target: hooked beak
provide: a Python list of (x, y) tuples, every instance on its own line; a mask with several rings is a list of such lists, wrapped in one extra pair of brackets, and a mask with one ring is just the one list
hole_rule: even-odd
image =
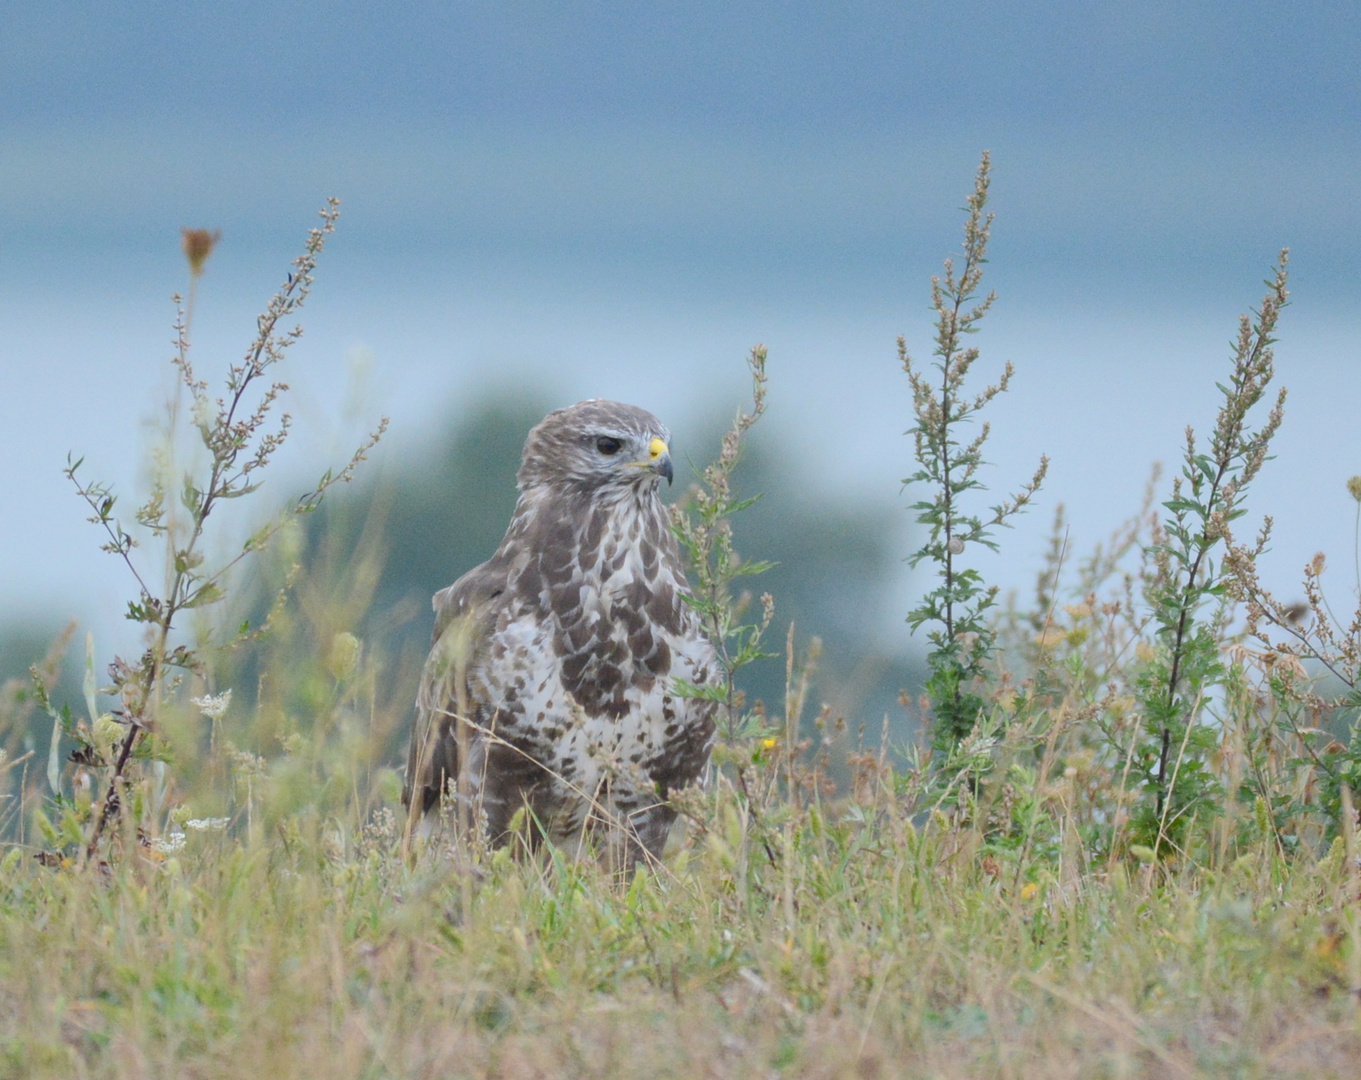
[(652, 438), (649, 448), (649, 458), (648, 467), (666, 479), (669, 485), (673, 483), (674, 475), (672, 460), (666, 442), (660, 438)]

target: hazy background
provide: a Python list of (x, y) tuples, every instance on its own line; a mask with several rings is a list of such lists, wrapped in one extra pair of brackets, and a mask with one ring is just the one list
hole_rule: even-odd
[[(743, 355), (758, 340), (770, 347), (770, 416), (758, 431), (748, 483), (770, 492), (738, 539), (749, 554), (783, 560), (769, 585), (802, 629), (829, 638), (829, 687), (874, 683), (848, 705), (875, 716), (909, 675), (905, 612), (925, 584), (907, 575), (910, 394), (894, 353), (899, 332), (920, 361), (930, 357), (929, 277), (959, 245), (962, 206), (981, 149), (994, 153), (992, 285), (1000, 299), (981, 336), (980, 378), (1016, 363), (1014, 390), (993, 405), (989, 483), (998, 498), (1050, 454), (1051, 476), (1032, 513), (979, 568), (1004, 588), (1028, 589), (1056, 503), (1068, 504), (1075, 550), (1084, 552), (1134, 509), (1153, 460), (1175, 465), (1186, 423), (1209, 430), (1239, 313), (1257, 302), (1278, 248), (1291, 246), (1293, 303), (1282, 319), (1277, 372), (1292, 393), (1276, 457), (1252, 492), (1250, 510), (1278, 520), (1265, 577), (1287, 595), (1314, 550), (1332, 553), (1337, 594), (1351, 591), (1354, 507), (1343, 483), (1361, 470), (1358, 242), (1361, 235), (1361, 9), (1353, 3), (556, 3), (172, 5), (168, 3), (0, 3), (0, 675), (25, 666), (40, 637), (72, 616), (96, 631), (102, 657), (134, 640), (119, 617), (129, 591), (60, 472), (68, 451), (85, 454), (90, 474), (137, 492), (147, 424), (169, 387), (171, 293), (185, 287), (179, 227), (221, 228), (224, 237), (202, 283), (195, 336), (201, 373), (237, 359), (325, 195), (343, 198), (342, 218), (303, 318), (308, 334), (287, 363), (298, 436), (268, 488), (280, 500), (344, 451), (383, 412), (393, 432), (373, 463), (392, 534), (385, 598), (394, 634), (428, 634), (424, 596), (487, 555), (504, 525), (514, 455), (526, 429), (545, 409), (596, 395), (650, 407), (672, 426), (678, 455), (704, 460), (722, 423), (748, 394)], [(352, 524), (370, 496), (353, 493)]]

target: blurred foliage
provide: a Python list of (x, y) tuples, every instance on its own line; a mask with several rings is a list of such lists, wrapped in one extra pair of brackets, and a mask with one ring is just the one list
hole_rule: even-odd
[(31, 669), (36, 668), (53, 702), (77, 708), (82, 696), (80, 653), (81, 645), (73, 623), (65, 627), (46, 619), (20, 617), (0, 623), (0, 748), (11, 762), (27, 753), (35, 754), (32, 769), (35, 775), (42, 772), (42, 758), (48, 753), (51, 735), (51, 722), (35, 696)]
[(56, 643), (65, 638), (58, 678), (52, 688), (52, 697), (58, 701), (78, 701), (82, 694), (79, 659), (80, 644), (73, 635), (67, 636), (69, 628), (46, 618), (14, 616), (0, 623), (0, 685), (9, 687), (11, 694), (26, 690), (30, 683), (30, 666), (43, 664)]
[[(900, 624), (892, 607), (892, 582), (906, 543), (906, 516), (888, 497), (882, 502), (837, 496), (807, 484), (798, 471), (800, 456), (780, 439), (779, 429), (754, 431), (747, 453), (735, 472), (734, 485), (738, 497), (762, 496), (734, 525), (737, 548), (744, 557), (773, 561), (776, 565), (759, 579), (754, 589), (774, 595), (776, 611), (768, 642), (776, 650), (786, 641), (789, 623), (794, 623), (798, 653), (802, 655), (811, 636), (821, 638), (824, 647), (814, 678), (812, 704), (828, 703), (837, 715), (874, 726), (875, 740), (884, 716), (889, 715), (895, 738), (906, 737), (906, 718), (898, 702), (900, 691), (920, 687), (924, 671), (919, 661), (890, 646), (909, 647), (905, 628), (897, 642), (883, 643), (884, 631)], [(782, 659), (752, 666), (745, 690), (769, 702), (783, 700), (786, 667)], [(681, 452), (698, 466), (714, 458), (726, 420), (720, 415), (703, 428), (694, 453)]]

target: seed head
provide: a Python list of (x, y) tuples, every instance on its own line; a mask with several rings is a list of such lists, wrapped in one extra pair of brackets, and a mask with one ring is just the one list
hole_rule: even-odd
[(190, 266), (191, 274), (195, 277), (200, 276), (207, 260), (221, 236), (220, 230), (194, 229), (182, 228), (182, 249)]
[(1346, 487), (1349, 493), (1358, 503), (1361, 503), (1361, 475), (1349, 477)]
[(339, 681), (344, 682), (353, 676), (357, 668), (361, 651), (361, 643), (356, 636), (348, 632), (341, 632), (334, 635), (328, 660), (328, 671)]

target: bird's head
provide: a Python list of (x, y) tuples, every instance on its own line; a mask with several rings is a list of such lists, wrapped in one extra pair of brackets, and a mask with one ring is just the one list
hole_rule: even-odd
[(669, 431), (654, 415), (636, 406), (600, 399), (592, 399), (552, 412), (529, 432), (517, 480), (522, 490), (541, 485), (566, 486), (589, 490), (641, 488), (654, 491), (663, 476), (670, 483), (673, 479)]

